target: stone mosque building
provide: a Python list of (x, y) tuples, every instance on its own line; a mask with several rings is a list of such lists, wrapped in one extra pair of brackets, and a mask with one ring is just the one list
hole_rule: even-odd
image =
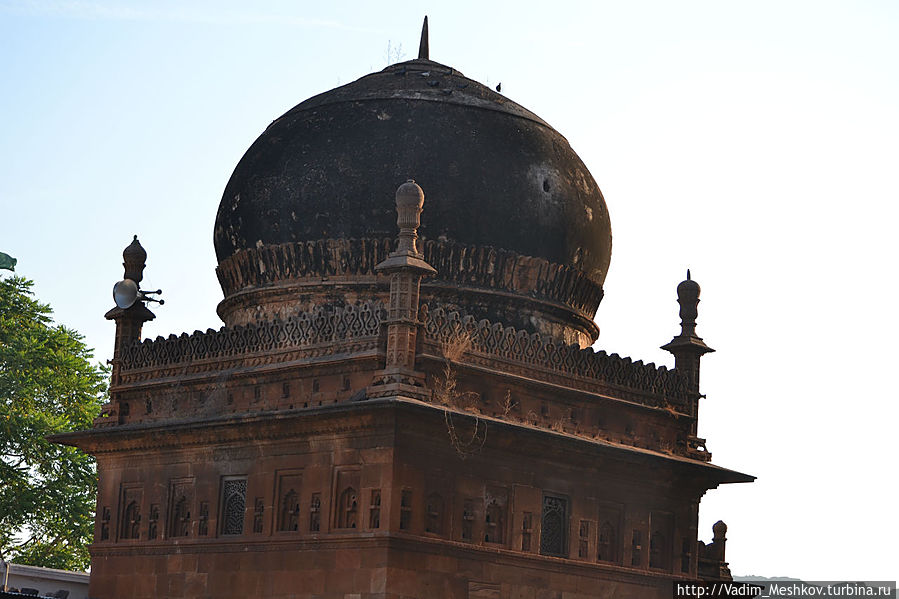
[[(218, 306), (223, 328), (140, 341), (142, 324), (154, 318), (142, 294), (106, 313), (117, 327), (110, 399), (93, 429), (55, 437), (96, 456), (100, 478), (89, 594), (95, 599), (182, 597), (536, 599), (669, 597), (672, 580), (728, 580), (724, 523), (717, 523), (711, 543), (699, 542), (698, 509), (703, 494), (723, 483), (750, 482), (753, 477), (714, 465), (697, 431), (700, 357), (711, 350), (695, 333), (699, 286), (689, 278), (677, 287), (682, 331), (663, 347), (675, 356), (674, 370), (592, 350), (599, 331), (594, 321), (613, 247), (609, 214), (598, 185), (565, 138), (537, 115), (452, 68), (429, 59), (425, 28), (419, 56), (308, 99), (273, 122), (246, 152), (228, 182), (215, 220), (214, 241), (224, 298)], [(147, 256), (136, 237), (124, 252), (125, 279), (140, 283)]]

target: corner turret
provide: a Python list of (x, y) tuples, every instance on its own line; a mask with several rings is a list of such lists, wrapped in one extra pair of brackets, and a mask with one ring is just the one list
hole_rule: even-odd
[(705, 353), (715, 352), (696, 333), (696, 321), (698, 314), (698, 306), (701, 288), (691, 277), (689, 268), (686, 279), (679, 284), (677, 288), (678, 302), (680, 306), (679, 315), (681, 319), (681, 333), (661, 348), (675, 355), (675, 369), (687, 376), (691, 391), (699, 394), (700, 359)]
[[(143, 278), (143, 273), (146, 263), (147, 254), (135, 235), (132, 241), (123, 252), (124, 279), (114, 287), (113, 297), (117, 305), (105, 314), (105, 319), (115, 321), (116, 329), (113, 358), (110, 362), (112, 366), (110, 390), (110, 402), (102, 415), (107, 418), (117, 416), (119, 420), (125, 414), (119, 405), (116, 389), (120, 381), (121, 359), (123, 347), (140, 340), (143, 323), (155, 319), (155, 314), (146, 307), (143, 301), (136, 301), (141, 295), (138, 285)], [(135, 296), (129, 305), (121, 300), (122, 290), (127, 295)]]
[(420, 284), (422, 277), (436, 275), (436, 270), (427, 263), (417, 247), (418, 231), (424, 200), (424, 191), (411, 179), (398, 187), (396, 194), (397, 225), (399, 230), (397, 249), (375, 267), (376, 273), (390, 275), (390, 284), (388, 317), (385, 322), (387, 330), (387, 344), (385, 369), (376, 375), (375, 384), (389, 387), (380, 389), (378, 395), (388, 390), (397, 391), (396, 385), (401, 385), (406, 393), (419, 394), (424, 380), (424, 374), (415, 371), (415, 362), (418, 333), (421, 323), (419, 317)]

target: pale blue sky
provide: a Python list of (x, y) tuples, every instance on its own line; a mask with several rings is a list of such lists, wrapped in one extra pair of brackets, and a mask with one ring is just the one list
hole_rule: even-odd
[(591, 170), (607, 198), (614, 235), (612, 263), (598, 317), (601, 349), (671, 366), (671, 357), (657, 348), (678, 331), (674, 289), (688, 265), (703, 288), (698, 332), (719, 352), (704, 359), (701, 429), (718, 464), (758, 475), (759, 482), (709, 491), (701, 506), (701, 537), (719, 517), (730, 524), (728, 555), (734, 573), (812, 578), (896, 578), (895, 462), (897, 327), (895, 271), (899, 149), (899, 2), (885, 2), (432, 2), (309, 3), (48, 1), (0, 2), (0, 250), (19, 258), (18, 272), (35, 280), (38, 297), (52, 304), (60, 321), (83, 332), (102, 360), (111, 356), (113, 326), (102, 319), (121, 271), (121, 251), (136, 232), (149, 253), (145, 287), (162, 287), (167, 301), (145, 332), (150, 337), (221, 326), (214, 309), (221, 296), (214, 273), (212, 226), (221, 193), (238, 159), (270, 121), (306, 98), (386, 66), (388, 42), (415, 57), (422, 15), (430, 15), (431, 57), (491, 86), (502, 81), (504, 94), (536, 112), (566, 136)]

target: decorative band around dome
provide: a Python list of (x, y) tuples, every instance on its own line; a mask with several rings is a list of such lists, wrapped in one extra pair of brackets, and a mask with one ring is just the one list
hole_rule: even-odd
[[(430, 240), (421, 244), (424, 259), (437, 270), (436, 280), (461, 285), (517, 293), (562, 304), (586, 318), (593, 318), (603, 295), (603, 289), (577, 269), (495, 248), (472, 246)], [(256, 289), (302, 279), (321, 281), (322, 277), (376, 276), (374, 267), (389, 256), (395, 244), (395, 239), (332, 239), (264, 246), (235, 254), (222, 262), (216, 270), (226, 299), (244, 289)]]

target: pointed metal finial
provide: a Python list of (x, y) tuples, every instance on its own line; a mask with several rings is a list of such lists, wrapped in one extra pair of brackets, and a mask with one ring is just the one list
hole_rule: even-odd
[(687, 275), (686, 279), (689, 280), (691, 280), (691, 275), (689, 267), (687, 270)]
[(420, 42), (418, 60), (429, 60), (429, 49), (428, 26), (428, 17), (425, 15), (423, 23)]

